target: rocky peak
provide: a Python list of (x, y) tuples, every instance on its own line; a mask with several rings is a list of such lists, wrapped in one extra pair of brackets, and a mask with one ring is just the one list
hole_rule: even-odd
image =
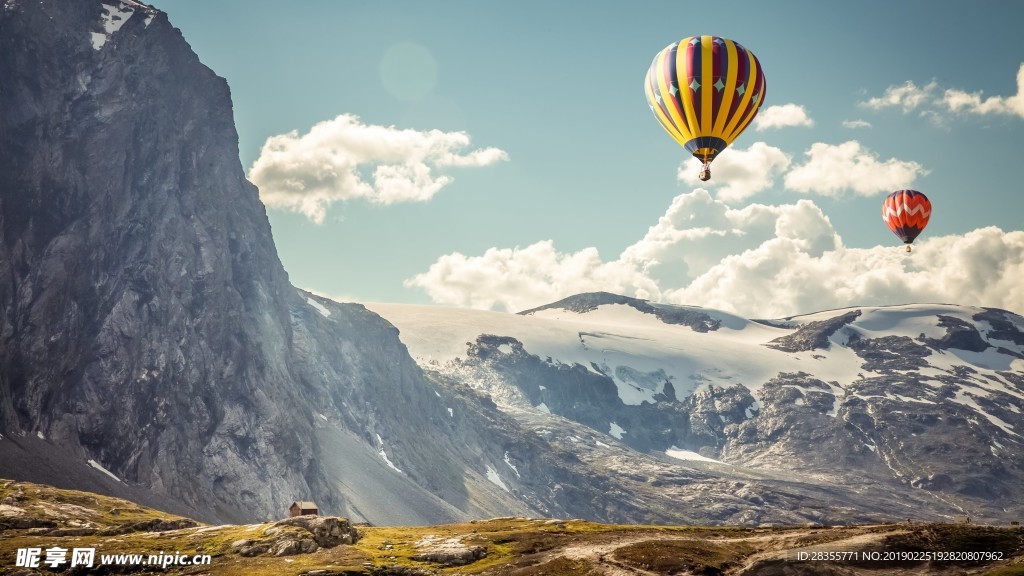
[(653, 303), (646, 300), (604, 292), (592, 292), (574, 295), (550, 304), (519, 312), (520, 315), (530, 315), (547, 310), (564, 310), (580, 314), (591, 312), (602, 306), (625, 305), (645, 314), (653, 315), (666, 324), (685, 325), (698, 332), (716, 331), (721, 325), (721, 320), (710, 316), (701, 310), (690, 307)]
[[(5, 80), (0, 92), (0, 409), (0, 423), (7, 435), (32, 435), (76, 446), (125, 481), (142, 483), (185, 500), (219, 502), (223, 510), (238, 510), (240, 501), (266, 513), (279, 506), (272, 494), (276, 483), (309, 487), (322, 480), (302, 474), (316, 447), (293, 439), (312, 430), (310, 418), (283, 417), (280, 406), (299, 406), (298, 390), (279, 384), (293, 379), (288, 367), (292, 327), (289, 306), (298, 300), (277, 257), (265, 212), (255, 187), (243, 178), (228, 84), (203, 65), (164, 14), (137, 2), (87, 0), (7, 1), (0, 15), (0, 74)], [(278, 466), (295, 471), (263, 484), (239, 480), (248, 471)]]

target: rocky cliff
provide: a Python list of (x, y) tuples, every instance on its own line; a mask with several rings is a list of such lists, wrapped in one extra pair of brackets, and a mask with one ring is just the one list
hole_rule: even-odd
[(6, 1), (0, 16), (0, 289), (0, 421), (9, 441), (22, 434), (81, 449), (81, 455), (105, 466), (123, 481), (142, 484), (219, 516), (241, 518), (251, 511), (267, 515), (303, 493), (327, 494), (324, 477), (314, 464), (318, 451), (310, 411), (293, 412), (306, 404), (302, 387), (293, 386), (291, 307), (299, 300), (277, 257), (266, 216), (256, 189), (242, 176), (228, 84), (202, 64), (164, 14), (136, 2)]
[[(394, 490), (419, 503), (398, 519), (423, 521), (459, 518), (467, 512), (445, 503), (462, 473), (442, 470), (452, 446), (412, 431), (406, 439), (374, 428), (391, 424), (421, 429), (445, 412), (398, 340), (396, 329), (358, 305), (334, 305), (329, 322), (307, 295), (292, 288), (277, 256), (265, 210), (240, 166), (228, 84), (202, 64), (162, 12), (133, 1), (7, 0), (0, 15), (0, 340), (0, 468), (10, 475), (79, 486), (84, 482), (208, 519), (241, 520), (281, 516), (293, 499), (315, 499), (325, 511), (346, 511), (349, 500), (379, 489), (375, 478), (392, 470), (363, 472), (356, 483), (344, 457), (368, 456), (378, 464), (384, 441), (412, 479)], [(321, 442), (325, 429), (339, 429), (344, 442), (327, 435), (333, 449), (325, 455)], [(394, 517), (382, 498), (374, 520)], [(418, 486), (431, 485), (440, 497)]]

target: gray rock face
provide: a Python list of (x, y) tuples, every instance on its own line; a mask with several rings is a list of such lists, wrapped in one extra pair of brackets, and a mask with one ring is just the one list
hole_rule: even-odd
[[(83, 456), (105, 464), (124, 481), (142, 484), (194, 506), (202, 516), (234, 519), (275, 514), (295, 492), (323, 494), (326, 505), (338, 504), (315, 465), (318, 450), (308, 412), (297, 418), (291, 411), (306, 404), (302, 388), (279, 384), (293, 381), (291, 309), (300, 301), (278, 260), (258, 191), (244, 179), (239, 161), (228, 85), (201, 63), (163, 13), (133, 4), (47, 0), (40, 2), (6, 2), (0, 17), (0, 70), (6, 87), (0, 94), (0, 195), (0, 422), (6, 434), (38, 435), (58, 444), (80, 446)], [(103, 21), (120, 18), (118, 31), (106, 34)]]
[(830, 337), (841, 328), (857, 319), (862, 313), (858, 310), (853, 310), (826, 320), (814, 321), (800, 326), (794, 333), (777, 338), (767, 345), (772, 348), (789, 352), (808, 351), (818, 349), (828, 349), (830, 345)]
[[(203, 65), (162, 12), (134, 2), (87, 0), (4, 1), (0, 14), (0, 339), (0, 474), (73, 487), (78, 476), (101, 479), (103, 491), (122, 493), (145, 487), (148, 501), (203, 520), (243, 521), (281, 517), (293, 499), (314, 499), (326, 511), (351, 513), (351, 502), (374, 495), (380, 476), (400, 474), (388, 468), (359, 476), (366, 481), (353, 486), (350, 472), (319, 444), (326, 427), (343, 431), (359, 441), (365, 454), (387, 454), (408, 480), (401, 491), (410, 502), (432, 501), (405, 509), (403, 500), (381, 503), (410, 523), (460, 519), (478, 508), (463, 486), (464, 456), (436, 425), (448, 419), (445, 406), (405, 351), (393, 326), (358, 305), (331, 304), (329, 319), (314, 306), (312, 296), (292, 288), (277, 256), (265, 210), (240, 166), (228, 84)], [(515, 498), (485, 498), (502, 513), (528, 511)]]

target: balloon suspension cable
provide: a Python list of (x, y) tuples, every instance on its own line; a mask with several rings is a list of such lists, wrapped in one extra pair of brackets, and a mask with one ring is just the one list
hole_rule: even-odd
[(703, 160), (703, 165), (698, 177), (702, 181), (707, 181), (711, 178), (710, 167), (710, 163), (707, 158), (707, 153), (705, 153)]

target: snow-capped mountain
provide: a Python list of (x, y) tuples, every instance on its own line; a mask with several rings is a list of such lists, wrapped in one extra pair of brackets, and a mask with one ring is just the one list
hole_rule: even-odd
[[(638, 452), (691, 467), (768, 475), (840, 491), (853, 502), (886, 494), (890, 512), (912, 516), (944, 517), (967, 514), (992, 518), (1018, 514), (1012, 504), (1021, 501), (1024, 392), (1024, 319), (1007, 311), (948, 305), (917, 305), (851, 308), (771, 321), (745, 319), (732, 314), (695, 307), (661, 305), (600, 292), (580, 295), (517, 315), (429, 306), (367, 304), (399, 329), (400, 337), (420, 365), (438, 381), (470, 386), (488, 394), (507, 413), (532, 426), (572, 421)], [(861, 511), (872, 510), (872, 504), (857, 503)]]

